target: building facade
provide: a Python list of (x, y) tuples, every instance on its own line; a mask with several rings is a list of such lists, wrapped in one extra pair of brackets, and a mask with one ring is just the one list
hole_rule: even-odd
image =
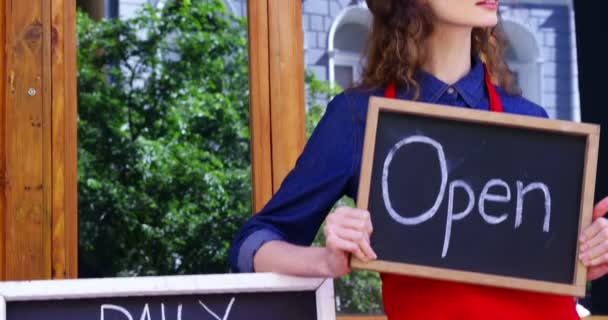
[[(502, 0), (500, 7), (503, 26), (511, 46), (507, 54), (507, 60), (516, 77), (525, 97), (546, 108), (552, 118), (580, 121), (580, 110), (574, 15), (572, 0)], [(305, 67), (315, 73), (319, 79), (339, 84), (343, 88), (350, 86), (359, 79), (362, 67), (362, 54), (367, 31), (370, 25), (370, 14), (364, 0), (302, 0)], [(107, 0), (118, 1), (118, 14), (120, 18), (132, 17), (143, 4), (148, 3), (161, 7), (166, 0)], [(246, 0), (224, 0), (227, 8), (237, 16), (246, 17), (247, 7)]]

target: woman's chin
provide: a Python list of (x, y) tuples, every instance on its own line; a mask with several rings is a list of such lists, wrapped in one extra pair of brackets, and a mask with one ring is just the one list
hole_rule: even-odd
[(474, 27), (479, 27), (483, 28), (488, 27), (493, 27), (497, 25), (498, 23), (498, 19), (496, 15), (493, 16), (485, 17), (477, 19), (476, 19)]
[(450, 25), (462, 27), (475, 28), (480, 28), (495, 27), (498, 22), (498, 18), (496, 15), (492, 16), (491, 14), (486, 16), (477, 16), (472, 19), (469, 17), (466, 19), (456, 19), (448, 20), (450, 19), (439, 20), (438, 22), (446, 25)]

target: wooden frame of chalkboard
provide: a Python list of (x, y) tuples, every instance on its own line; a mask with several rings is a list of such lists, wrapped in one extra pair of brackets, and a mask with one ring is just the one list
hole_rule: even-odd
[[(586, 139), (582, 188), (578, 224), (578, 234), (591, 223), (593, 207), (595, 182), (599, 139), (599, 126), (595, 125), (517, 115), (442, 106), (403, 100), (372, 97), (369, 101), (359, 187), (357, 198), (357, 208), (368, 210), (376, 137), (380, 112), (387, 112), (426, 118), (494, 126), (581, 137)], [(584, 296), (586, 288), (586, 268), (578, 259), (578, 244), (573, 257), (574, 265), (573, 283), (562, 283), (475, 272), (382, 260), (382, 256), (377, 260), (365, 263), (352, 255), (351, 262), (352, 268), (445, 280), (548, 293), (576, 296)]]
[(149, 277), (60, 280), (17, 281), (0, 283), (0, 320), (7, 320), (7, 306), (12, 302), (37, 301), (52, 301), (72, 299), (82, 299), (168, 296), (216, 294), (263, 293), (290, 292), (314, 292), (316, 299), (317, 320), (336, 320), (333, 284), (332, 279), (295, 277), (270, 273), (250, 273), (248, 274), (227, 274)]

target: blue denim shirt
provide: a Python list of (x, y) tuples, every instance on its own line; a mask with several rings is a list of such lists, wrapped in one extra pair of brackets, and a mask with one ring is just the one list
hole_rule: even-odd
[[(262, 210), (248, 221), (235, 236), (230, 249), (230, 262), (232, 270), (236, 272), (253, 272), (253, 258), (257, 250), (265, 243), (272, 240), (280, 240), (299, 245), (307, 246), (311, 244), (317, 231), (335, 202), (344, 195), (356, 199), (358, 187), (367, 110), (370, 96), (384, 96), (384, 88), (369, 90), (354, 88), (346, 91), (338, 95), (329, 103), (323, 116), (298, 159), (295, 166), (286, 177), (277, 192)], [(428, 73), (421, 71), (417, 73), (416, 78), (421, 87), (419, 101), (457, 107), (489, 110), (488, 94), (485, 85), (483, 63), (474, 56), (471, 71), (456, 83), (450, 86)], [(512, 96), (497, 87), (498, 93), (502, 103), (504, 112), (541, 117), (547, 117), (545, 110), (520, 96)], [(413, 99), (413, 90), (397, 90), (397, 99)]]

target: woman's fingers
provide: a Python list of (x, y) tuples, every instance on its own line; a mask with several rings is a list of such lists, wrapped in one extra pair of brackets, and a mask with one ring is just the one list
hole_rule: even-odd
[(604, 242), (608, 241), (608, 228), (604, 228), (600, 226), (599, 227), (599, 231), (592, 236), (592, 237), (581, 243), (580, 248), (581, 254), (588, 252), (588, 251)]
[(326, 235), (326, 245), (330, 250), (337, 251), (342, 251), (349, 252), (353, 254), (358, 258), (362, 260), (367, 260), (365, 255), (357, 243), (341, 238), (335, 234)]
[(606, 197), (596, 204), (594, 208), (593, 215), (594, 220), (600, 218), (604, 216), (608, 213), (608, 197)]
[(369, 241), (369, 235), (364, 231), (360, 231), (352, 229), (344, 228), (334, 225), (326, 225), (325, 230), (326, 240), (327, 246), (333, 248), (350, 252), (363, 261), (367, 261), (376, 258), (376, 254), (371, 247)]
[(594, 266), (589, 268), (587, 274), (587, 278), (590, 282), (591, 281), (598, 279), (608, 274), (608, 263), (600, 265), (596, 266)]
[(359, 218), (353, 218), (349, 216), (340, 216), (338, 217), (334, 217), (335, 221), (331, 224), (335, 226), (346, 229), (350, 229), (356, 231), (365, 232), (368, 236), (372, 234), (373, 229), (371, 225), (371, 221), (367, 221), (363, 219)]
[(362, 260), (369, 260), (374, 259), (377, 257), (370, 245), (369, 235), (365, 232), (361, 231), (356, 231), (351, 229), (347, 229), (338, 227), (335, 230), (336, 235), (343, 239), (353, 242), (362, 250), (366, 257), (366, 258)]
[(603, 218), (597, 220), (582, 233), (581, 240), (579, 259), (587, 266), (595, 266), (603, 263), (608, 262), (608, 221)]
[(327, 246), (336, 249), (343, 250), (351, 253), (361, 260), (368, 261), (377, 257), (370, 245), (369, 236), (373, 230), (370, 217), (368, 212), (364, 210), (356, 209), (345, 207), (340, 207), (330, 214), (326, 220), (325, 231)]
[(580, 241), (583, 246), (587, 244), (587, 242), (594, 238), (598, 233), (602, 232), (607, 229), (608, 229), (608, 222), (605, 218), (602, 218), (595, 220), (592, 224), (583, 231), (580, 237)]
[(344, 207), (341, 207), (328, 216), (327, 221), (331, 224), (335, 224), (345, 228), (349, 228), (360, 231), (365, 231), (370, 235), (373, 231), (373, 227), (371, 222), (371, 218), (369, 212), (364, 210)]
[(608, 262), (608, 242), (604, 241), (597, 244), (597, 245), (591, 248), (585, 252), (581, 253), (581, 259), (586, 266), (596, 266)]

